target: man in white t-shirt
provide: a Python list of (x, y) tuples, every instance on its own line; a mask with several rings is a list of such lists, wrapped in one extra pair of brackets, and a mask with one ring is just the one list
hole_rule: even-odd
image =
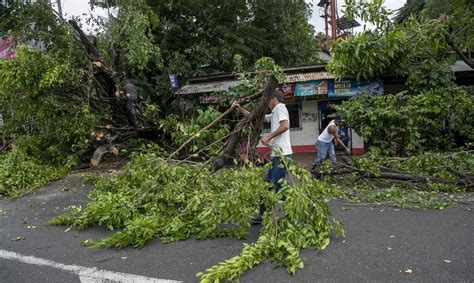
[(340, 125), (343, 121), (341, 116), (337, 115), (334, 120), (329, 123), (324, 130), (318, 137), (316, 145), (317, 149), (317, 156), (313, 163), (313, 167), (321, 164), (321, 162), (325, 160), (326, 156), (328, 156), (332, 163), (336, 163), (336, 157), (334, 147), (334, 145), (340, 144), (345, 150), (347, 154), (350, 154), (350, 151), (340, 139), (338, 134), (338, 130)]
[[(269, 106), (271, 113), (265, 116), (266, 121), (271, 123), (271, 129), (270, 133), (262, 135), (260, 141), (261, 139), (262, 144), (270, 146), (272, 149), (271, 158), (272, 162), (272, 166), (268, 171), (265, 177), (265, 181), (273, 183), (274, 185), (272, 189), (278, 192), (286, 176), (287, 170), (286, 165), (289, 163), (283, 163), (281, 158), (285, 158), (291, 160), (292, 151), (290, 139), (290, 125), (289, 114), (285, 104), (282, 103), (283, 97), (280, 92), (276, 91), (274, 96), (271, 100)], [(243, 108), (235, 101), (233, 105), (237, 110), (245, 116), (250, 115), (250, 112)], [(265, 207), (261, 203), (260, 208), (260, 216), (265, 211)], [(261, 222), (261, 218), (259, 219), (253, 219), (253, 223)]]

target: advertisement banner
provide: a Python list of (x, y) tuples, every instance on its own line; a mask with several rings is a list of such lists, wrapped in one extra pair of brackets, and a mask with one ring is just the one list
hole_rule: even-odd
[(278, 86), (278, 91), (285, 97), (293, 97), (294, 95), (294, 84), (290, 84), (286, 85), (282, 85)]
[(295, 89), (295, 96), (312, 96), (327, 97), (329, 92), (329, 86), (330, 82), (327, 80), (322, 80), (320, 81), (315, 81), (304, 83), (300, 83), (296, 84)]
[(367, 81), (351, 81), (347, 80), (345, 81), (334, 81), (334, 85), (332, 90), (329, 94), (330, 97), (348, 97), (366, 94), (377, 95), (382, 95), (384, 90), (383, 82), (379, 80)]

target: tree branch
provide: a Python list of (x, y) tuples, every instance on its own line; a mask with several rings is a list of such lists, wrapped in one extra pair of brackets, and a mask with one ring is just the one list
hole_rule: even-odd
[(448, 44), (457, 54), (467, 65), (474, 69), (474, 61), (469, 59), (455, 44), (454, 42), (449, 35), (446, 35), (445, 38)]

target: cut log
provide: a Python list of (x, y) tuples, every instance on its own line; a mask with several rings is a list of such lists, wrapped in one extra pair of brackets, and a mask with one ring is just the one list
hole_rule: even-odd
[(99, 146), (95, 151), (91, 160), (90, 161), (92, 167), (97, 167), (101, 161), (102, 161), (105, 156), (110, 154), (111, 155), (117, 156), (119, 153), (119, 152), (116, 146), (112, 145), (108, 145), (110, 146)]

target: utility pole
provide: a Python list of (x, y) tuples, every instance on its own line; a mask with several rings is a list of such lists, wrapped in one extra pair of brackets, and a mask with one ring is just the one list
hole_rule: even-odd
[(57, 0), (56, 5), (57, 3), (57, 7), (58, 13), (62, 19), (63, 15), (62, 10), (61, 0)]
[(61, 1), (62, 0), (56, 0), (56, 3), (54, 3), (50, 0), (48, 0), (49, 5), (54, 9), (53, 5), (56, 4), (57, 8), (57, 11), (61, 18), (63, 18), (62, 8)]

